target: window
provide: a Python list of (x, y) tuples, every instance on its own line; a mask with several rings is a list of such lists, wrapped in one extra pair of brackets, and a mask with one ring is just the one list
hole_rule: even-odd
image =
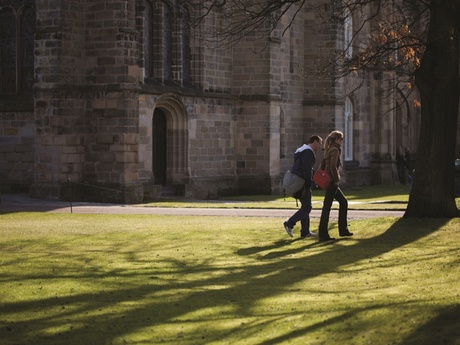
[(152, 6), (149, 1), (144, 1), (144, 22), (143, 20), (144, 25), (143, 29), (144, 29), (143, 33), (144, 47), (143, 45), (144, 51), (144, 56), (145, 78), (149, 79), (153, 78), (153, 10)]
[(0, 94), (9, 95), (13, 95), (31, 93), (33, 88), (34, 78), (34, 43), (35, 21), (35, 10), (33, 1), (0, 1)]
[(171, 46), (172, 28), (170, 7), (166, 4), (162, 2), (152, 4), (150, 1), (144, 0), (144, 25), (143, 30), (145, 78), (162, 81), (171, 79), (171, 55), (172, 57)]
[(347, 96), (345, 103), (344, 126), (344, 134), (345, 138), (344, 145), (344, 161), (353, 161), (353, 105), (350, 99)]
[[(158, 18), (155, 24), (154, 34), (156, 34), (157, 41), (161, 40), (162, 44), (162, 48), (161, 55), (158, 60), (162, 61), (156, 61), (158, 66), (163, 66), (163, 77), (166, 81), (172, 79), (172, 38), (173, 34), (172, 32), (173, 26), (171, 9), (167, 4), (163, 4), (163, 9), (162, 18)], [(162, 25), (158, 26), (162, 21)]]
[(190, 16), (190, 12), (187, 7), (181, 5), (181, 21), (182, 53), (182, 74), (181, 78), (184, 83), (190, 83), (190, 76), (191, 72), (190, 67), (191, 56), (190, 45), (191, 36), (190, 29), (190, 23), (191, 19)]
[(353, 51), (352, 43), (353, 35), (353, 20), (352, 15), (349, 9), (347, 7), (345, 11), (344, 26), (344, 44), (345, 58), (349, 59), (352, 57)]
[(155, 80), (163, 83), (172, 81), (182, 84), (189, 82), (190, 78), (190, 32), (189, 28), (190, 14), (187, 8), (178, 4), (174, 7), (163, 1), (155, 2), (143, 0), (143, 56), (146, 80)]

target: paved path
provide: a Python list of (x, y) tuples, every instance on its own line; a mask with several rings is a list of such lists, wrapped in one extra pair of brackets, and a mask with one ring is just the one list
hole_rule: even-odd
[[(156, 215), (176, 215), (199, 216), (224, 216), (265, 217), (286, 218), (292, 215), (296, 209), (255, 209), (221, 208), (178, 208), (150, 207), (131, 205), (122, 205), (80, 202), (73, 202), (71, 208), (69, 202), (43, 200), (39, 199), (33, 199), (23, 194), (3, 194), (1, 198), (0, 209), (0, 214), (16, 212), (43, 212), (66, 213), (95, 214), (133, 214)], [(405, 211), (384, 210), (386, 211), (366, 210), (349, 210), (348, 219), (360, 219), (387, 216), (402, 217)], [(319, 218), (322, 210), (314, 209), (311, 214), (311, 218)], [(331, 216), (332, 219), (337, 219), (337, 211), (332, 209)]]

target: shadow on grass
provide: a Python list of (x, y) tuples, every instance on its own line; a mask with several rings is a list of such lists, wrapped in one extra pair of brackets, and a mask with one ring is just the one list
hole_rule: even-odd
[[(82, 272), (80, 278), (84, 280), (100, 280), (102, 284), (105, 278), (120, 278), (123, 284), (114, 284), (94, 294), (90, 293), (69, 295), (18, 303), (1, 302), (0, 338), (7, 344), (87, 344), (174, 343), (203, 344), (209, 342), (225, 342), (235, 330), (212, 325), (235, 317), (243, 319), (252, 317), (252, 308), (261, 300), (286, 292), (287, 288), (303, 280), (338, 271), (341, 266), (348, 265), (383, 254), (429, 235), (435, 229), (421, 226), (417, 220), (400, 219), (382, 235), (369, 239), (359, 240), (353, 246), (339, 246), (327, 243), (327, 249), (309, 257), (310, 263), (324, 262), (329, 264), (318, 271), (305, 265), (305, 258), (291, 258), (290, 254), (316, 246), (324, 245), (310, 242), (300, 249), (289, 248), (288, 241), (279, 241), (270, 246), (245, 248), (238, 251), (238, 255), (251, 255), (269, 251), (260, 259), (281, 258), (276, 263), (270, 262), (254, 265), (227, 267), (213, 267), (211, 263), (198, 264), (189, 269), (178, 259), (167, 263), (174, 267), (166, 277), (157, 272), (154, 267), (143, 272), (120, 269), (109, 271)], [(197, 317), (190, 315), (214, 308), (221, 310), (210, 318), (206, 328), (189, 331), (178, 328), (175, 339), (171, 339), (171, 335), (149, 334), (150, 338), (135, 340), (137, 332), (141, 333), (145, 329), (167, 324), (172, 328), (189, 322), (191, 328)], [(354, 309), (339, 316), (305, 328), (298, 329), (259, 344), (274, 344), (304, 336), (313, 330), (351, 318), (358, 310)], [(259, 328), (281, 320), (287, 314), (275, 315), (267, 312), (267, 321), (243, 324), (252, 334), (257, 333)], [(458, 306), (448, 310), (441, 310), (438, 318), (428, 322), (427, 326), (433, 328), (440, 327), (445, 316), (453, 322), (458, 312)], [(208, 273), (203, 280), (187, 280), (185, 275), (193, 273)], [(18, 313), (30, 316), (23, 321), (9, 322), (10, 316)], [(408, 339), (408, 344), (418, 344), (418, 333)], [(37, 276), (26, 278), (46, 280), (46, 276), (37, 272)], [(59, 311), (52, 316), (41, 310)], [(441, 227), (445, 221), (439, 220), (434, 226)], [(108, 313), (107, 309), (114, 307), (117, 312)], [(380, 304), (365, 309), (382, 308)], [(442, 326), (452, 329), (454, 324)], [(122, 309), (128, 304), (134, 307)], [(133, 278), (133, 283), (129, 284), (129, 278)], [(3, 277), (3, 280), (15, 278)], [(235, 328), (242, 326), (235, 323)]]
[(404, 345), (433, 345), (431, 344), (443, 345), (460, 344), (460, 331), (459, 327), (460, 321), (460, 304), (455, 305), (443, 308), (438, 311), (438, 315), (420, 328), (416, 330), (408, 337), (404, 341)]

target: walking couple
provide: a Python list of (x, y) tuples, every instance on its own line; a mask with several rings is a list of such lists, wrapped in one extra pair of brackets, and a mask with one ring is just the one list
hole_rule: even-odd
[[(330, 241), (336, 239), (329, 235), (328, 226), (331, 208), (334, 199), (338, 201), (339, 205), (339, 217), (338, 222), (339, 234), (341, 237), (354, 235), (349, 231), (347, 220), (348, 202), (339, 186), (340, 178), (339, 169), (341, 165), (341, 149), (344, 139), (343, 133), (339, 131), (333, 131), (327, 137), (324, 144), (324, 159), (322, 166), (329, 174), (333, 180), (325, 192), (318, 234), (319, 241)], [(323, 148), (323, 139), (317, 135), (313, 135), (309, 140), (308, 144), (304, 144), (295, 151), (294, 156), (294, 162), (291, 172), (299, 176), (305, 180), (304, 187), (293, 196), (301, 201), (301, 208), (291, 216), (288, 220), (284, 222), (284, 227), (288, 235), (293, 237), (293, 228), (299, 221), (301, 225), (300, 238), (316, 237), (316, 234), (310, 231), (310, 213), (312, 209), (312, 186), (313, 168), (316, 158), (316, 152)]]

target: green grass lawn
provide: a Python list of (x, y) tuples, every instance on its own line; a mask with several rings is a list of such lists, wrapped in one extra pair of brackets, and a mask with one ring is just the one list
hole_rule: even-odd
[[(354, 221), (351, 226), (355, 236), (327, 245), (312, 239), (301, 240), (289, 238), (273, 218), (61, 214), (45, 213), (0, 214), (1, 248), (0, 289), (0, 344), (18, 345), (133, 344), (333, 344), (460, 344), (460, 269), (460, 218), (450, 220), (381, 218)], [(331, 223), (331, 234), (337, 234), (336, 223)]]

